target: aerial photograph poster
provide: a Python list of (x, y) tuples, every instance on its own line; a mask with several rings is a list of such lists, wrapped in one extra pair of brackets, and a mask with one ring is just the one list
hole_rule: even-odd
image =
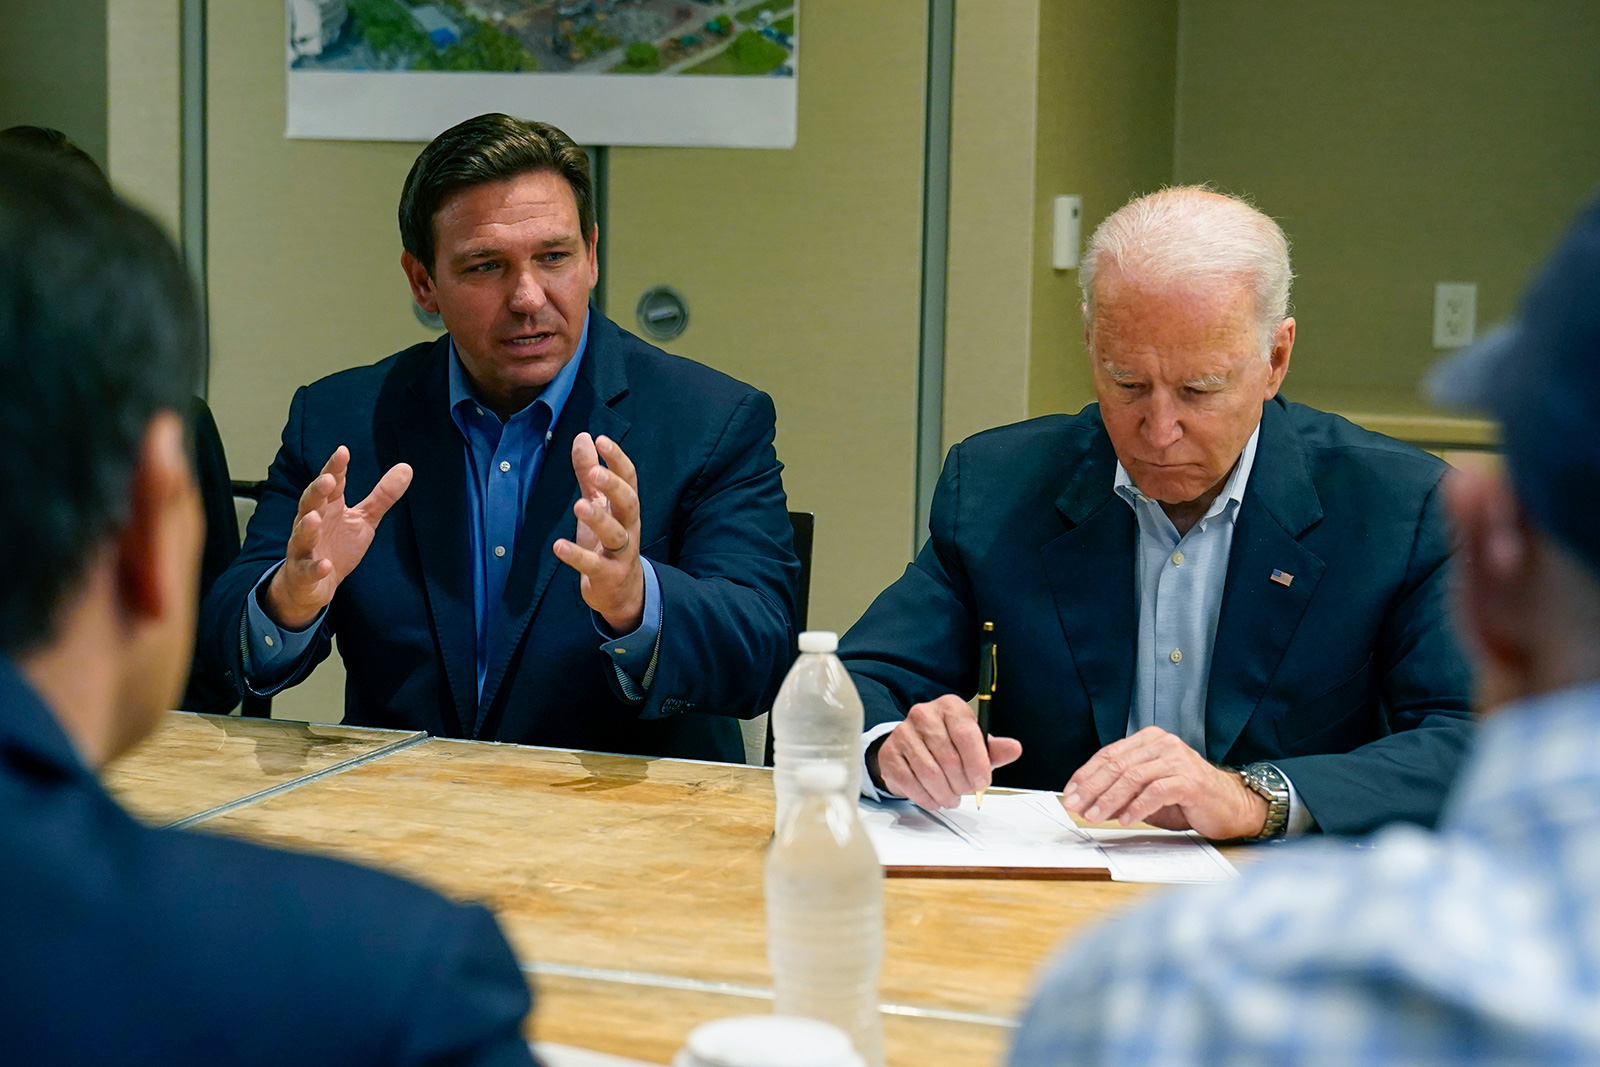
[(286, 0), (287, 137), (319, 139), (427, 141), (458, 121), (490, 110), (555, 124), (581, 144), (777, 148), (794, 147), (796, 128), (799, 0)]

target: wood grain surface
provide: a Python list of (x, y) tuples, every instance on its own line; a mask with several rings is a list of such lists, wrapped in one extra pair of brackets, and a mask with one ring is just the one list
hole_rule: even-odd
[(151, 825), (165, 825), (368, 754), (416, 734), (410, 732), (171, 712), (151, 736), (107, 769), (101, 777), (109, 790), (135, 815)]
[[(630, 1057), (650, 1063), (667, 1064), (695, 1026), (716, 1019), (739, 1014), (764, 1014), (773, 1010), (769, 999), (697, 991), (655, 988), (575, 977), (540, 975), (534, 980), (536, 1007), (528, 1028), (528, 1037)], [(884, 1016), (885, 1053), (888, 1067), (997, 1067), (1014, 1033), (1010, 1027), (888, 1014)]]
[[(762, 875), (773, 810), (770, 770), (751, 767), (594, 754), (487, 743), (432, 740), (208, 820), (204, 827), (277, 845), (340, 855), (410, 875), (456, 897), (482, 900), (496, 911), (520, 958), (768, 988)], [(1036, 969), (1055, 945), (1085, 923), (1121, 909), (1156, 887), (1120, 883), (895, 879), (886, 883), (886, 957), (881, 992), (884, 1002), (1014, 1018)], [(552, 1013), (544, 1038), (581, 1045)]]

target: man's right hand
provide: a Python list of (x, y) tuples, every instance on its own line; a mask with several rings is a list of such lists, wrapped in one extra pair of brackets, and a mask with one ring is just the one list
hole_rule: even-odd
[(972, 706), (951, 693), (932, 701), (912, 706), (905, 721), (896, 727), (878, 750), (877, 765), (879, 776), (889, 791), (927, 809), (958, 807), (963, 795), (990, 787), (992, 769), (1015, 761), (1022, 753), (1022, 745), (1014, 739), (990, 735), (986, 749)]
[(412, 468), (403, 462), (392, 467), (360, 504), (348, 507), (343, 499), (350, 452), (342, 445), (338, 447), (316, 479), (302, 492), (296, 519), (286, 546), (286, 558), (267, 586), (262, 607), (273, 621), (285, 630), (302, 631), (312, 623), (332, 599), (340, 582), (358, 565), (373, 540), (377, 526), (392, 505), (405, 493), (413, 477)]

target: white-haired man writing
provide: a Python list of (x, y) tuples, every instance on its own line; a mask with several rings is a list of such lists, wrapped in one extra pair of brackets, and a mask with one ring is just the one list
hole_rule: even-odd
[(1516, 321), (1438, 368), (1431, 383), (1437, 401), (1493, 415), (1502, 425), (1505, 464), (1451, 472), (1445, 488), (1460, 543), (1455, 614), (1479, 665), (1479, 703), (1486, 721), (1434, 833), (1393, 826), (1359, 848), (1332, 842), (1302, 843), (1249, 868), (1239, 882), (1165, 898), (1081, 939), (1055, 963), (1023, 1020), (1010, 1059), (1011, 1066), (1246, 1064), (1294, 1065), (1587, 1064), (1600, 1063), (1600, 652), (1600, 526), (1588, 487), (1600, 479), (1600, 201), (1589, 205), (1524, 301)]
[[(945, 808), (992, 784), (1061, 790), (1066, 808), (1089, 819), (1193, 829), (1213, 839), (1268, 837), (1311, 829), (1355, 833), (1397, 819), (1432, 825), (1469, 737), (1469, 674), (1443, 610), (1449, 550), (1438, 487), (1445, 465), (1423, 452), (1279, 397), (1295, 338), (1287, 241), (1278, 225), (1246, 203), (1201, 188), (1172, 188), (1133, 201), (1105, 220), (1090, 239), (1082, 270), (1086, 340), (1099, 404), (981, 433), (951, 449), (933, 502), (930, 539), (903, 577), (880, 596), (840, 645), (866, 707), (867, 791)], [(967, 701), (977, 687), (981, 626), (992, 622), (1000, 663), (986, 745)]]

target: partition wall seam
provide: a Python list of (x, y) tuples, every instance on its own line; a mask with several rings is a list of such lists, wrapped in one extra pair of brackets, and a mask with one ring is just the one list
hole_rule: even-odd
[(927, 533), (932, 497), (942, 464), (948, 240), (949, 236), (951, 108), (955, 15), (955, 0), (929, 0), (927, 82), (925, 114), (923, 212), (915, 488), (916, 512), (913, 518), (911, 553), (913, 557)]

